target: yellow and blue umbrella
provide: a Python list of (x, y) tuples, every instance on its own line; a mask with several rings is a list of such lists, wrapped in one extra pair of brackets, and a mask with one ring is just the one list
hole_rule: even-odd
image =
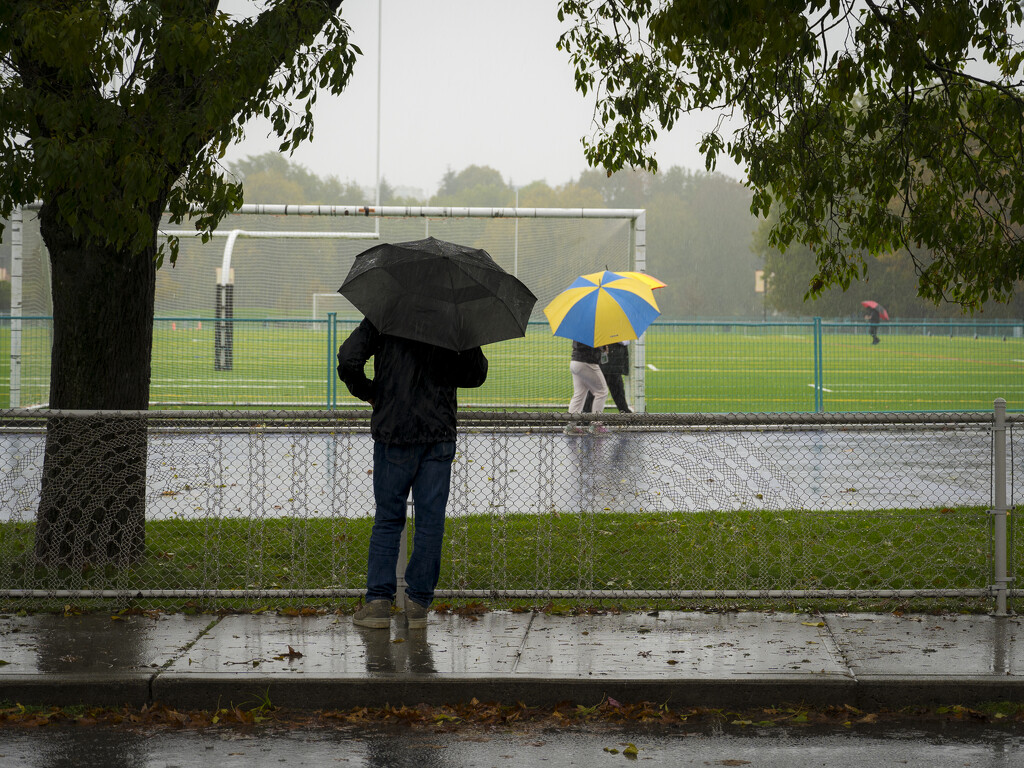
[(635, 279), (646, 285), (653, 290), (656, 289), (666, 287), (666, 283), (644, 272), (628, 271), (614, 272), (618, 275)]
[(544, 312), (555, 335), (577, 341), (592, 347), (638, 338), (660, 313), (650, 287), (636, 279), (607, 271), (580, 276), (565, 290), (559, 294), (545, 307)]

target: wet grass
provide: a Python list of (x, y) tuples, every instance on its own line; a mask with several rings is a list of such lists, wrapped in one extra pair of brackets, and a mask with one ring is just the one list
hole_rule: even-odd
[[(448, 519), (440, 589), (649, 590), (867, 590), (980, 589), (991, 583), (990, 521), (986, 509), (933, 509), (837, 512), (751, 511), (686, 513), (625, 513), (465, 516)], [(362, 588), (365, 583), (365, 561), (372, 519), (269, 518), (150, 521), (147, 526), (145, 560), (128, 568), (82, 566), (74, 570), (35, 567), (31, 558), (34, 523), (0, 523), (0, 585), (18, 589), (241, 589)], [(215, 605), (251, 609), (257, 606), (249, 600), (216, 600)], [(273, 605), (312, 605), (316, 600), (280, 600)]]

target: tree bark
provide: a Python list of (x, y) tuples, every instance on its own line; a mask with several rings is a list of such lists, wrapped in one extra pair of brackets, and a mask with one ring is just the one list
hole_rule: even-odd
[[(51, 256), (53, 308), (50, 408), (64, 410), (144, 410), (148, 408), (154, 303), (156, 235), (163, 198), (149, 211), (153, 226), (152, 246), (139, 253), (85, 245), (75, 241), (53, 203), (44, 205), (40, 213), (42, 235)], [(147, 447), (147, 426), (145, 418), (61, 416), (48, 420), (40, 503), (37, 514), (35, 554), (40, 564), (81, 567), (111, 563), (124, 566), (141, 558), (144, 550)]]

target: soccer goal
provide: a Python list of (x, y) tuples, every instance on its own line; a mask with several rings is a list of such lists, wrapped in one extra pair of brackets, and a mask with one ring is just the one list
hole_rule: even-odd
[[(165, 265), (157, 274), (151, 400), (153, 406), (238, 407), (342, 407), (359, 405), (336, 380), (337, 347), (362, 317), (337, 291), (358, 254), (378, 243), (418, 240), (428, 236), (485, 249), (501, 267), (517, 276), (539, 297), (526, 336), (484, 348), (491, 366), (487, 383), (478, 389), (460, 391), (460, 406), (472, 408), (565, 408), (571, 395), (570, 341), (551, 336), (542, 308), (577, 276), (599, 270), (645, 270), (645, 215), (643, 209), (563, 209), (281, 205), (247, 205), (223, 220), (214, 236), (203, 243), (191, 221), (161, 226), (162, 235), (179, 237), (180, 253), (174, 269)], [(11, 381), (11, 405), (46, 404), (49, 347), (44, 337), (28, 345), (29, 316), (35, 318), (34, 336), (48, 336), (49, 297), (48, 260), (40, 238), (34, 209), (26, 209), (24, 215), (20, 322), (10, 322), (13, 356), (15, 329), (18, 325), (21, 382)], [(644, 409), (644, 344), (632, 343), (628, 389), (634, 410)], [(25, 370), (32, 370), (30, 391)]]
[(332, 315), (339, 317), (351, 319), (359, 316), (358, 312), (347, 299), (336, 291), (328, 293), (313, 293), (312, 298), (312, 319), (322, 319)]

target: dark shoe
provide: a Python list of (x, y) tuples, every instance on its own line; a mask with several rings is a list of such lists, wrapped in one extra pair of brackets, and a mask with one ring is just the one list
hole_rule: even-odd
[(411, 599), (407, 599), (405, 606), (405, 615), (406, 623), (409, 629), (416, 629), (425, 628), (427, 624), (427, 617), (430, 609), (420, 605)]
[(391, 617), (391, 601), (379, 599), (369, 601), (353, 615), (353, 623), (358, 626), (375, 629), (385, 629), (390, 627)]

